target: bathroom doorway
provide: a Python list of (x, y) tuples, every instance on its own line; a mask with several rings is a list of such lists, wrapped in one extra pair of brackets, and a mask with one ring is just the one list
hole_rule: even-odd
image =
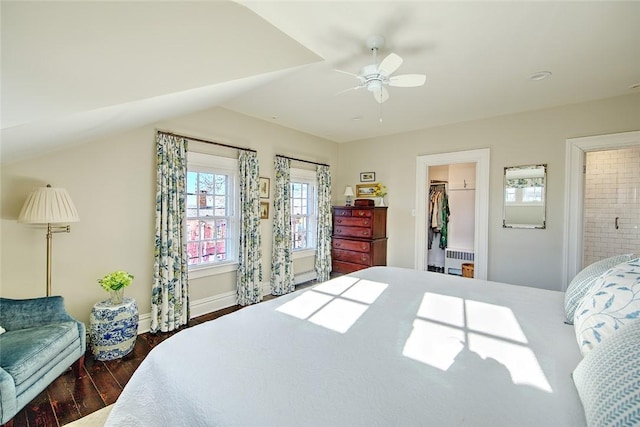
[(584, 197), (585, 191), (586, 153), (591, 152), (607, 150), (625, 149), (633, 147), (640, 147), (640, 131), (634, 131), (622, 133), (566, 139), (565, 174), (564, 239), (563, 251), (564, 255), (563, 270), (563, 290), (567, 287), (573, 277), (583, 268), (585, 243), (584, 242), (585, 201)]

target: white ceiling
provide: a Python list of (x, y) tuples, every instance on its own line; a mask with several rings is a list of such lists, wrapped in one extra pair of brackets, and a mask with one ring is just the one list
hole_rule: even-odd
[[(338, 142), (343, 142), (504, 114), (640, 92), (629, 87), (640, 82), (640, 2), (547, 2), (315, 1), (241, 1), (242, 5), (225, 1), (198, 2), (174, 1), (140, 2), (2, 2), (2, 161), (9, 161), (68, 144), (98, 138), (109, 134), (217, 105)], [(371, 34), (381, 34), (388, 40), (380, 58), (393, 51), (405, 59), (397, 74), (426, 73), (427, 85), (417, 88), (389, 88), (390, 99), (380, 106), (366, 90), (336, 94), (358, 83), (355, 78), (336, 72), (335, 67), (355, 74), (372, 60), (364, 41)], [(551, 79), (530, 81), (528, 76), (543, 69), (553, 72)]]

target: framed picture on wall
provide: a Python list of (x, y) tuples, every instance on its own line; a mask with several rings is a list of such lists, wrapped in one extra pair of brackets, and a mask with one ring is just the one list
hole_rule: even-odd
[(360, 182), (374, 182), (375, 180), (375, 172), (361, 172), (360, 175)]
[(269, 217), (269, 203), (267, 202), (260, 202), (260, 219), (268, 219)]
[(376, 184), (360, 184), (356, 185), (356, 197), (374, 197), (375, 188)]
[(268, 199), (270, 196), (270, 178), (260, 177), (259, 180), (259, 190), (260, 198), (263, 199)]

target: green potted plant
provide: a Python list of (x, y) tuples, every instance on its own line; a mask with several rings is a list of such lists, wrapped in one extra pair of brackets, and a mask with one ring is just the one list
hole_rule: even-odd
[(128, 286), (132, 283), (134, 276), (127, 272), (123, 271), (116, 271), (108, 274), (97, 281), (105, 290), (110, 292), (111, 302), (114, 304), (120, 304), (123, 300), (124, 288)]

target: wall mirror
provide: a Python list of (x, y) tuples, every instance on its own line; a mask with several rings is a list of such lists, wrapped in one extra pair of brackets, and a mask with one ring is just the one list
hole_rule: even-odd
[(504, 167), (504, 195), (503, 228), (527, 228), (542, 229), (546, 228), (546, 176), (547, 164)]

